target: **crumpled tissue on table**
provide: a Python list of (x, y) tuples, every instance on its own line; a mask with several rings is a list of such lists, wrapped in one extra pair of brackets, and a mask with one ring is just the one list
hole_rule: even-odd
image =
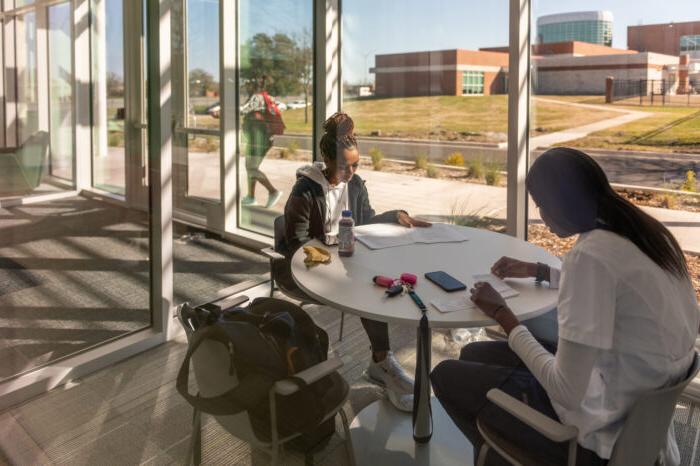
[(329, 251), (323, 248), (315, 246), (304, 246), (303, 250), (306, 255), (304, 262), (307, 267), (311, 267), (321, 263), (326, 264), (331, 262), (331, 256)]

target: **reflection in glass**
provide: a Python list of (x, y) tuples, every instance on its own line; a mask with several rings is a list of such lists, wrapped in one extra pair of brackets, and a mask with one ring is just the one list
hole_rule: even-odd
[(404, 209), (414, 216), (461, 225), (502, 231), (505, 227), (506, 205), (506, 147), (508, 127), (508, 1), (483, 2), (475, 9), (473, 3), (456, 0), (440, 0), (436, 2), (412, 2), (408, 4), (362, 0), (343, 4), (342, 42), (343, 108), (354, 120), (361, 158), (359, 175), (364, 179), (374, 208), (379, 212), (395, 209)]
[(220, 138), (218, 134), (220, 127), (219, 81), (219, 2), (208, 0), (186, 0), (186, 31), (187, 43), (186, 58), (188, 74), (187, 79), (188, 94), (187, 113), (187, 127), (201, 129), (206, 131), (187, 135), (187, 196), (191, 196), (219, 201), (220, 197), (219, 175), (220, 171)]
[(124, 49), (123, 0), (93, 0), (94, 15), (95, 21), (92, 29), (93, 87), (94, 124), (93, 128), (94, 186), (124, 196), (126, 187), (125, 118), (126, 120)]
[(17, 80), (18, 136), (20, 145), (29, 139), (38, 129), (37, 84), (37, 56), (36, 25), (36, 13), (30, 12), (16, 18), (16, 40)]
[(49, 29), (48, 49), (49, 53), (49, 80), (50, 142), (50, 171), (52, 175), (68, 180), (73, 180), (73, 140), (72, 83), (73, 77), (72, 68), (71, 12), (69, 2), (50, 7), (48, 11)]
[[(697, 114), (700, 109), (700, 56), (694, 54), (686, 38), (700, 30), (699, 18), (687, 8), (691, 4), (682, 0), (667, 1), (662, 8), (640, 9), (636, 1), (606, 2), (606, 11), (588, 12), (590, 5), (581, 0), (564, 14), (546, 18), (552, 12), (561, 12), (559, 3), (546, 0), (536, 0), (532, 2), (532, 21), (563, 29), (570, 28), (565, 23), (573, 17), (586, 17), (600, 20), (614, 18), (615, 26), (609, 42), (584, 43), (586, 31), (575, 31), (577, 35), (559, 35), (554, 43), (534, 44), (532, 51), (532, 83), (530, 107), (530, 159), (533, 163), (541, 153), (556, 146), (568, 146), (590, 154), (602, 168), (618, 193), (664, 223), (675, 236), (684, 250), (696, 250), (700, 236), (684, 226), (700, 212), (700, 199), (689, 192), (698, 189), (696, 178), (698, 171), (697, 156), (693, 154), (700, 145)], [(531, 202), (529, 210), (529, 240), (543, 246), (558, 255), (563, 255), (573, 246), (575, 238), (559, 239), (544, 226), (539, 211)], [(697, 275), (698, 264), (689, 257), (691, 275)], [(696, 285), (696, 292), (700, 297), (700, 287)]]
[(240, 150), (240, 227), (270, 235), (274, 218), (281, 213), (295, 179), (296, 168), (312, 161), (313, 79), (312, 1), (281, 1), (266, 3), (243, 0), (240, 4), (240, 79), (239, 99), (241, 103)]

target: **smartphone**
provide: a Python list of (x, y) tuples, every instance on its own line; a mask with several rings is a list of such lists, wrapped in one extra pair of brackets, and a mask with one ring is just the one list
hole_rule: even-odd
[(444, 290), (450, 292), (462, 290), (466, 290), (466, 285), (445, 272), (443, 271), (436, 271), (434, 272), (425, 273), (425, 278), (432, 282)]

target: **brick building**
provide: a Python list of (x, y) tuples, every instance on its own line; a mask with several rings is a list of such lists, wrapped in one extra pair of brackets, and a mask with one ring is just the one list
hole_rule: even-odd
[(375, 74), (375, 96), (380, 97), (426, 96), (441, 95), (481, 95), (502, 94), (506, 92), (507, 80), (508, 54), (501, 52), (477, 51), (457, 49), (449, 50), (376, 55), (375, 66), (369, 70)]
[(629, 49), (641, 52), (653, 52), (662, 54), (678, 56), (683, 53), (689, 53), (691, 56), (696, 55), (700, 58), (700, 21), (633, 26), (628, 26), (627, 31), (627, 45)]

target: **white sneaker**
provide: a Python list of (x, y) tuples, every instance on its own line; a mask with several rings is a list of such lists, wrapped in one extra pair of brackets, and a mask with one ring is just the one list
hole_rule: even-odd
[(407, 412), (411, 412), (413, 408), (413, 380), (395, 358), (392, 352), (388, 352), (386, 358), (380, 362), (371, 361), (366, 372), (368, 378), (373, 382), (386, 388), (386, 392), (389, 399), (394, 406), (401, 411)]
[(280, 199), (282, 197), (283, 193), (282, 191), (277, 190), (269, 194), (268, 200), (265, 207), (269, 209), (270, 208), (274, 206)]
[(246, 196), (241, 199), (241, 205), (248, 206), (258, 205), (257, 204), (255, 197), (251, 196)]

